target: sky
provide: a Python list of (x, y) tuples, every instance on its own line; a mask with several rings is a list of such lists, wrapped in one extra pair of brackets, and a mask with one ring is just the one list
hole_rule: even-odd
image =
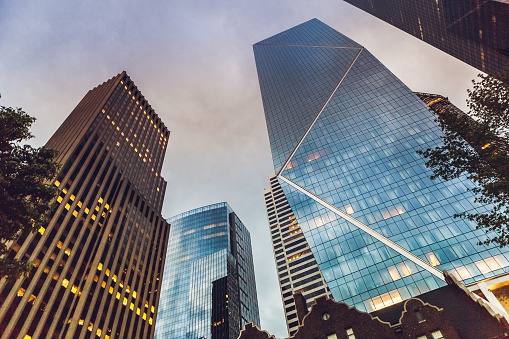
[(414, 91), (443, 94), (465, 111), (467, 91), (479, 71), (363, 12), (341, 0), (242, 0), (90, 1), (0, 1), (0, 105), (22, 108), (37, 119), (32, 129), (34, 136), (30, 144), (42, 147), (88, 90), (125, 70), (171, 132), (162, 175), (168, 182), (162, 215), (166, 218), (201, 206), (227, 200), (251, 233), (262, 328), (279, 338), (285, 338), (287, 334), (262, 193), (268, 186), (268, 176), (274, 173), (252, 47), (254, 43), (313, 18), (317, 18), (365, 47)]

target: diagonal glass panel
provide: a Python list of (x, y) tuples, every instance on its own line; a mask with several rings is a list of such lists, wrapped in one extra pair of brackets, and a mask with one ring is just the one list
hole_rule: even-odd
[(336, 49), (326, 48), (266, 45), (255, 45), (254, 49), (269, 136), (275, 171), (278, 172), (324, 105), (360, 51), (359, 49)]
[(348, 47), (353, 47), (362, 48), (359, 44), (340, 33), (317, 19), (313, 19), (287, 30), (283, 32), (261, 41), (257, 44), (283, 44), (300, 45), (323, 46)]
[(296, 216), (300, 226), (335, 300), (344, 302), (360, 310), (368, 312), (379, 309), (445, 285), (441, 280), (365, 232), (294, 188), (282, 180), (279, 180)]
[[(473, 187), (472, 182), (464, 178), (449, 181), (429, 180), (430, 172), (425, 165), (425, 159), (415, 152), (440, 144), (441, 133), (426, 106), (398, 79), (368, 52), (364, 49), (292, 158), (282, 175), (361, 222), (390, 240), (441, 270), (445, 269), (458, 273), (457, 277), (466, 284), (509, 271), (509, 249), (498, 249), (494, 247), (482, 247), (475, 245), (484, 232), (476, 229), (470, 221), (452, 218), (454, 214), (467, 210), (481, 210), (485, 207), (473, 203), (474, 196), (468, 189)], [(486, 268), (484, 262), (497, 259), (504, 263), (496, 266), (495, 270)], [(479, 258), (474, 262), (466, 260), (473, 256)]]

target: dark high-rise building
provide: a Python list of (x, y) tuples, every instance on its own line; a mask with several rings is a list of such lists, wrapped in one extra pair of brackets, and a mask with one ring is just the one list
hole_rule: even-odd
[(472, 291), (477, 291), (497, 307), (502, 308), (489, 288), (507, 282), (509, 270), (509, 248), (476, 245), (487, 235), (469, 220), (453, 218), (455, 214), (467, 211), (485, 211), (490, 207), (475, 203), (473, 194), (469, 189), (476, 186), (465, 177), (447, 181), (430, 179), (432, 172), (425, 166), (426, 160), (415, 152), (440, 145), (442, 133), (425, 103), (363, 47), (318, 20), (314, 19), (253, 45), (275, 171), (278, 180), (334, 299), (368, 312), (383, 308), (445, 285), (441, 270), (447, 269)]
[(493, 73), (501, 70), (509, 65), (509, 2), (505, 0), (378, 0), (345, 0), (345, 1), (433, 46), (486, 73)]
[(203, 338), (214, 339), (236, 339), (243, 325), (249, 322), (259, 323), (259, 316), (250, 236), (249, 232), (227, 203), (224, 202), (198, 208), (178, 215), (168, 219), (172, 229), (168, 245), (155, 337), (159, 339)]
[(330, 292), (316, 261), (303, 234), (299, 224), (290, 206), (278, 181), (277, 176), (269, 176), (270, 188), (263, 191), (274, 254), (288, 332), (291, 336), (297, 331), (299, 324), (296, 307), (293, 294), (299, 293), (303, 296), (308, 307), (312, 305), (315, 299), (321, 296), (330, 296)]
[(36, 232), (22, 235), (12, 247), (11, 255), (33, 261), (35, 266), (28, 278), (10, 283), (3, 280), (0, 284), (0, 338), (149, 338), (153, 335), (166, 248), (170, 225), (160, 216), (166, 184), (160, 173), (169, 136), (168, 130), (126, 73), (122, 73), (89, 91), (51, 138), (46, 146), (59, 151), (58, 162), (63, 166), (53, 184), (61, 190), (57, 200), (58, 206), (48, 224)]

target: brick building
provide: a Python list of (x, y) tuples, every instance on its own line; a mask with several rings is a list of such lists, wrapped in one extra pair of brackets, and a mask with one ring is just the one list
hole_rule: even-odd
[[(445, 273), (446, 280), (448, 285), (388, 307), (371, 313), (362, 312), (343, 303), (336, 302), (325, 296), (316, 299), (310, 310), (307, 310), (304, 298), (299, 293), (294, 296), (300, 325), (297, 332), (287, 339), (307, 339), (311, 338), (330, 339), (361, 339), (365, 338), (390, 339), (414, 338), (421, 339), (437, 339), (442, 338), (453, 339), (460, 338), (464, 339), (509, 338), (509, 325), (507, 315), (503, 316), (494, 311), (488, 303), (458, 283), (454, 277)], [(275, 337), (251, 324), (247, 324), (238, 339), (271, 339)]]

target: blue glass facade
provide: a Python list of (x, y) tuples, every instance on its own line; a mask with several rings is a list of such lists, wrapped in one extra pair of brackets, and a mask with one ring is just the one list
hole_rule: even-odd
[(227, 203), (219, 203), (192, 210), (168, 219), (171, 227), (155, 332), (155, 338), (237, 338), (243, 325), (252, 321), (259, 325), (259, 317), (250, 236), (248, 231)]
[(474, 185), (465, 178), (450, 181), (430, 180), (431, 172), (426, 168), (424, 159), (416, 151), (440, 145), (442, 134), (427, 106), (394, 75), (366, 50), (318, 20), (314, 19), (254, 45), (254, 49), (275, 171), (334, 298), (366, 311), (375, 310), (444, 285), (441, 270), (453, 272), (466, 285), (509, 272), (508, 250), (476, 245), (486, 234), (467, 221), (453, 218), (454, 213), (476, 210), (483, 211), (486, 207), (475, 204), (473, 195), (468, 189)]

